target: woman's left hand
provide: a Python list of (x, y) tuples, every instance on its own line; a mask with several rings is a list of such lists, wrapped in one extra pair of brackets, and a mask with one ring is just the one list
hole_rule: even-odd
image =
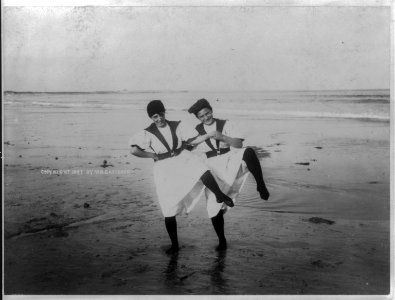
[(223, 134), (221, 132), (217, 131), (213, 131), (209, 133), (208, 136), (217, 140), (221, 140), (219, 141), (223, 140)]

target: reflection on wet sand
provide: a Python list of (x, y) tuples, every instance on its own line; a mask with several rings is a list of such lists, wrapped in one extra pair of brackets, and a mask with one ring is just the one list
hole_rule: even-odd
[(177, 272), (178, 260), (178, 253), (173, 253), (170, 257), (169, 263), (168, 263), (167, 267), (164, 272), (165, 276), (165, 286), (171, 290), (174, 286), (180, 282), (179, 279)]
[[(209, 279), (211, 283), (208, 288), (205, 283), (205, 294), (230, 294), (228, 280), (224, 274), (226, 263), (226, 250), (217, 253), (209, 268), (198, 273), (206, 275), (207, 276), (200, 276), (194, 277), (194, 281), (186, 280), (198, 272), (194, 271), (185, 274), (185, 268), (179, 268), (178, 263), (179, 256), (178, 253), (172, 254), (164, 271), (163, 270), (164, 278), (164, 283), (166, 290), (165, 294), (182, 294), (186, 291), (193, 293), (193, 289), (190, 289), (189, 284), (203, 281), (204, 282)], [(201, 291), (194, 291), (201, 294)]]
[(214, 261), (210, 270), (210, 278), (212, 286), (213, 289), (212, 294), (227, 294), (229, 286), (227, 280), (223, 275), (224, 269), (225, 271), (226, 254), (226, 250), (223, 250), (218, 252), (217, 256)]

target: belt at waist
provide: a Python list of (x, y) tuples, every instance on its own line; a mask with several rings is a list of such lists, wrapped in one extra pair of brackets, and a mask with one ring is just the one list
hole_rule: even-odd
[(180, 154), (184, 149), (184, 147), (181, 147), (177, 149), (176, 150), (164, 153), (158, 154), (157, 153), (158, 159), (159, 160), (161, 160), (176, 156)]
[(228, 148), (221, 148), (218, 150), (214, 150), (206, 152), (207, 159), (208, 158), (213, 157), (215, 156), (224, 154), (230, 151), (230, 150), (229, 146)]

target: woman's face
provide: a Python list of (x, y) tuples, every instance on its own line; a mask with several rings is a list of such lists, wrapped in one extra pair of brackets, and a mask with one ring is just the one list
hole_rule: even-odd
[(212, 110), (208, 108), (203, 108), (197, 113), (197, 117), (203, 124), (207, 125), (211, 125), (214, 121), (212, 113)]
[(151, 118), (158, 128), (159, 127), (165, 127), (166, 125), (166, 123), (165, 112), (160, 112), (162, 113), (158, 113), (151, 116)]

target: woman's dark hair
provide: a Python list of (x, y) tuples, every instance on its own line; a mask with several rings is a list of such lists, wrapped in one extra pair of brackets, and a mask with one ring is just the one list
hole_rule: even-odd
[(212, 108), (208, 101), (206, 99), (202, 98), (202, 99), (197, 100), (197, 102), (191, 106), (188, 110), (189, 114), (190, 113), (196, 114), (194, 115), (197, 116), (198, 112), (204, 108), (207, 108), (211, 110), (212, 112)]
[(154, 115), (160, 113), (165, 112), (165, 108), (161, 100), (153, 100), (149, 102), (147, 106), (147, 111), (148, 115), (150, 118)]

